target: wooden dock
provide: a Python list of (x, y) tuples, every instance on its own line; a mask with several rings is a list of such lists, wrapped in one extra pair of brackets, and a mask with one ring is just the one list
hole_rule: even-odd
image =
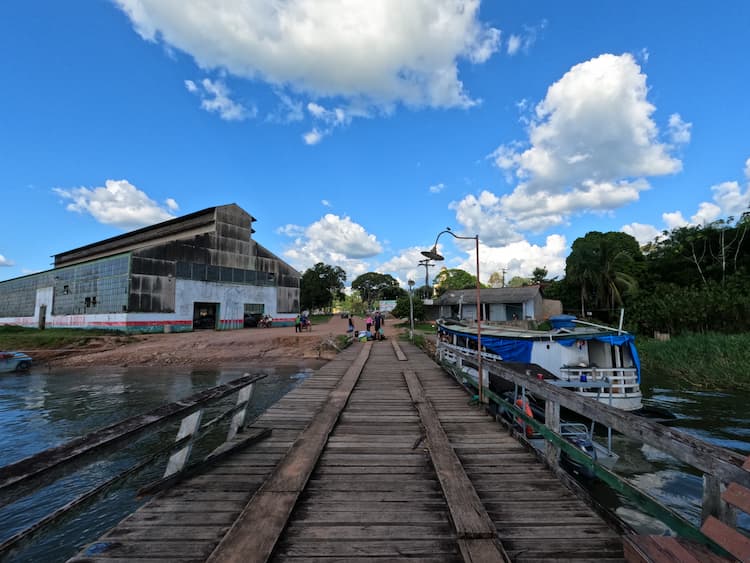
[(473, 404), (464, 390), (424, 353), (410, 344), (388, 340), (381, 342), (354, 343), (263, 414), (250, 428), (272, 428), (272, 435), (157, 496), (71, 560), (76, 562), (173, 561), (343, 561), (352, 562), (405, 560), (414, 561), (623, 561), (622, 539), (490, 416)]

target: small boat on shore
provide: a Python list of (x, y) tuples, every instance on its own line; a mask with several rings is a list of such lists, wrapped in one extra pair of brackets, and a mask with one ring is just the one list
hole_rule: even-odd
[[(482, 323), (479, 331), (476, 323), (467, 323), (438, 319), (437, 355), (439, 359), (448, 364), (459, 365), (464, 373), (477, 380), (476, 364), (459, 357), (459, 352), (476, 356), (478, 332), (481, 336), (482, 360), (487, 366), (496, 361), (538, 365), (544, 373), (538, 374), (549, 382), (622, 410), (636, 411), (642, 408), (642, 394), (640, 388), (640, 363), (633, 335), (622, 330), (579, 320), (569, 315), (558, 315), (550, 319), (552, 328), (548, 330), (525, 329), (517, 326)], [(494, 377), (484, 378), (485, 385), (492, 388)]]
[(31, 366), (32, 358), (23, 352), (0, 351), (0, 373), (13, 372), (19, 372), (28, 370)]

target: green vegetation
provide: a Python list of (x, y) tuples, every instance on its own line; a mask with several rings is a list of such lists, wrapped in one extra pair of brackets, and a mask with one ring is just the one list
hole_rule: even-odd
[(357, 277), (351, 284), (352, 289), (358, 292), (368, 311), (373, 310), (375, 301), (383, 299), (388, 300), (398, 299), (401, 295), (406, 294), (404, 290), (400, 288), (398, 281), (390, 275), (373, 272), (368, 272)]
[[(390, 312), (394, 317), (401, 318), (409, 318), (410, 310), (410, 302), (408, 294), (406, 294), (397, 299), (396, 307)], [(422, 300), (412, 295), (412, 300), (411, 307), (415, 321), (424, 318), (424, 306)]]
[(687, 387), (697, 389), (735, 391), (750, 391), (750, 333), (730, 335), (712, 333), (704, 334), (685, 334), (666, 341), (659, 341), (651, 339), (639, 339), (638, 348), (642, 363), (642, 371), (646, 377), (667, 381), (678, 387)]
[(343, 292), (346, 275), (344, 270), (338, 266), (334, 266), (318, 263), (303, 273), (300, 283), (300, 298), (301, 310), (321, 309), (327, 307), (332, 311), (334, 300), (345, 298)]
[[(449, 290), (471, 289), (476, 288), (476, 276), (460, 269), (443, 269), (434, 277), (434, 283), (436, 292), (439, 296)], [(485, 287), (484, 284), (480, 284), (481, 287)]]
[(750, 212), (746, 212), (736, 221), (731, 217), (699, 226), (686, 226), (663, 232), (656, 240), (640, 248), (632, 236), (619, 232), (591, 232), (573, 242), (570, 254), (566, 260), (566, 277), (559, 281), (542, 282), (545, 297), (561, 300), (568, 311), (609, 323), (616, 323), (621, 306), (625, 308), (626, 328), (636, 333), (650, 336), (656, 331), (669, 333), (673, 336), (685, 333), (741, 333), (750, 331), (750, 239), (747, 235), (750, 224)]
[(119, 336), (128, 337), (124, 332), (96, 329), (52, 329), (42, 330), (3, 324), (0, 328), (0, 348), (7, 350), (57, 349), (84, 346), (93, 339), (104, 336)]

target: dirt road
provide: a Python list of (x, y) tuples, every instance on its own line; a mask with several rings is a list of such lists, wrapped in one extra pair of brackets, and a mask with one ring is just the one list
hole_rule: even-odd
[[(130, 338), (115, 336), (96, 339), (84, 348), (72, 351), (32, 354), (36, 365), (47, 365), (52, 367), (119, 366), (147, 365), (152, 366), (183, 365), (204, 366), (228, 366), (244, 364), (250, 361), (257, 363), (313, 366), (323, 360), (331, 359), (337, 352), (335, 345), (337, 336), (346, 334), (348, 320), (335, 315), (326, 323), (313, 325), (311, 331), (296, 333), (294, 327), (253, 328), (227, 331), (201, 330), (184, 333), (138, 335)], [(388, 319), (385, 326), (386, 337), (395, 336), (399, 331), (393, 327), (393, 319)], [(354, 318), (356, 330), (364, 330), (364, 318)]]

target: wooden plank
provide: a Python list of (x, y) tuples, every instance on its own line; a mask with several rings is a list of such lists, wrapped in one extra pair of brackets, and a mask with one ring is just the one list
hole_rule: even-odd
[(400, 361), (407, 361), (408, 359), (403, 352), (397, 341), (395, 339), (391, 339), (391, 343), (397, 358)]
[(229, 531), (209, 557), (210, 563), (240, 563), (265, 562), (269, 557), (301, 492), (305, 486), (330, 432), (338, 419), (354, 387), (369, 356), (372, 344), (368, 342), (364, 346), (337, 386), (329, 393), (329, 398), (283, 459), (272, 476), (255, 495)]
[[(407, 369), (404, 373), (404, 378), (409, 388), (409, 392), (419, 413), (426, 435), (435, 470), (447, 501), (455, 529), (460, 539), (493, 539), (496, 535), (495, 527), (483, 506), (472, 484), (468, 478), (455, 454), (435, 412), (425, 395), (424, 390), (415, 372)], [(495, 544), (495, 558), (487, 561), (503, 561), (508, 558), (500, 544)]]
[(451, 527), (447, 524), (439, 524), (417, 525), (413, 524), (393, 525), (304, 525), (290, 524), (285, 533), (285, 539), (292, 541), (297, 539), (312, 540), (323, 540), (335, 538), (341, 541), (364, 541), (374, 538), (386, 538), (392, 540), (431, 539), (442, 539), (451, 535)]
[(678, 539), (670, 536), (651, 536), (627, 535), (623, 538), (623, 547), (626, 560), (630, 563), (729, 563), (727, 559), (710, 552), (706, 547), (696, 543)]
[(742, 562), (750, 562), (750, 539), (738, 531), (728, 526), (714, 517), (709, 517), (704, 523), (701, 528), (701, 532)]
[(496, 539), (461, 539), (457, 541), (464, 563), (491, 563), (495, 562), (504, 563), (509, 563), (511, 560), (499, 544)]
[(149, 559), (189, 561), (204, 561), (210, 550), (210, 545), (200, 541), (181, 541), (140, 542), (124, 543), (120, 541), (113, 541), (101, 540), (89, 545), (84, 551), (68, 561), (79, 563), (95, 561), (112, 561), (111, 557), (129, 558), (131, 562), (142, 561)]
[(325, 540), (297, 540), (290, 542), (284, 540), (280, 542), (275, 555), (280, 556), (307, 557), (319, 557), (323, 561), (329, 557), (338, 557), (346, 561), (361, 555), (365, 550), (370, 557), (380, 557), (383, 562), (396, 559), (403, 559), (424, 556), (444, 556), (459, 555), (455, 541), (442, 539), (432, 540), (410, 539), (412, 540), (374, 539), (366, 541), (343, 541), (337, 538), (329, 538)]
[(738, 508), (744, 512), (750, 515), (750, 489), (742, 486), (736, 483), (730, 483), (722, 496), (723, 500), (732, 505)]

